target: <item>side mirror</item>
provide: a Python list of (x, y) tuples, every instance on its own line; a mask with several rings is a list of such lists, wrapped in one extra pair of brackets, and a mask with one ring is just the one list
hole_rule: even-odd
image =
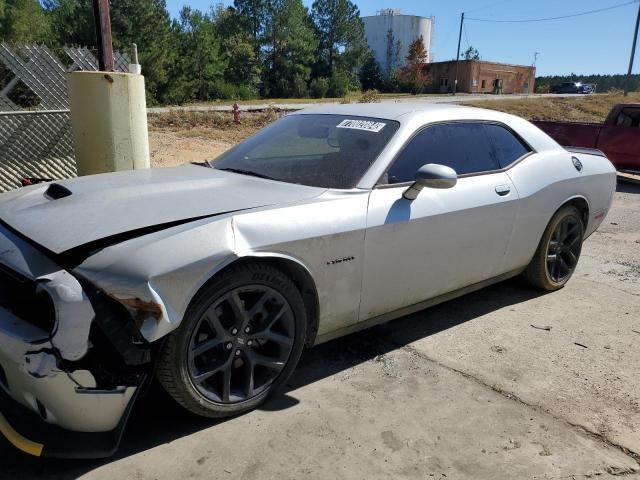
[(420, 192), (424, 188), (447, 189), (455, 186), (457, 182), (457, 174), (455, 170), (447, 166), (436, 164), (426, 164), (419, 169), (416, 174), (415, 181), (403, 194), (404, 199), (415, 200)]

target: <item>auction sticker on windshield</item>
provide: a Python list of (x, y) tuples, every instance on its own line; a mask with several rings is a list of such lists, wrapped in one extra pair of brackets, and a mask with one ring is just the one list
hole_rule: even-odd
[(343, 121), (337, 125), (337, 128), (343, 128), (361, 130), (369, 131), (377, 133), (381, 131), (386, 125), (385, 123), (372, 121), (360, 120), (348, 119)]

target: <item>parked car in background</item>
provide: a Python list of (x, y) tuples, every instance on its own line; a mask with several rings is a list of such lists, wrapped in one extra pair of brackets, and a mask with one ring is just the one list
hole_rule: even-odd
[(286, 115), (208, 164), (105, 174), (31, 185), (0, 196), (0, 431), (17, 447), (33, 455), (60, 457), (102, 457), (116, 450), (136, 398), (153, 376), (182, 407), (201, 416), (223, 418), (251, 411), (285, 385), (305, 348), (387, 321), (521, 274), (535, 287), (552, 292), (567, 284), (577, 266), (583, 241), (599, 227), (610, 208), (616, 181), (615, 169), (600, 151), (568, 151), (526, 120), (499, 112), (458, 106), (402, 103), (327, 106)]
[(580, 93), (584, 94), (588, 94), (595, 93), (597, 85), (595, 84), (581, 84), (579, 88), (580, 88)]
[(584, 84), (580, 82), (563, 82), (563, 83), (551, 86), (549, 92), (557, 94), (587, 94), (595, 92), (595, 84)]
[(591, 148), (599, 149), (605, 154), (618, 170), (636, 173), (640, 173), (640, 104), (618, 104), (612, 108), (604, 123), (587, 123), (543, 121), (532, 122), (563, 146)]

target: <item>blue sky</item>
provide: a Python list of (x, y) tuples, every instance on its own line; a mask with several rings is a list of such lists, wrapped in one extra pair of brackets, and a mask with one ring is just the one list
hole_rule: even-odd
[[(557, 74), (626, 73), (628, 64), (638, 4), (634, 3), (620, 8), (585, 16), (546, 22), (513, 24), (503, 23), (465, 22), (466, 35), (462, 38), (462, 51), (466, 48), (467, 42), (478, 49), (483, 59), (512, 63), (529, 64), (533, 63), (535, 51), (540, 53), (536, 64), (539, 75)], [(457, 44), (460, 14), (464, 11), (468, 17), (496, 19), (526, 19), (565, 15), (602, 8), (622, 3), (626, 0), (451, 0), (444, 1), (427, 0), (356, 0), (362, 15), (374, 15), (376, 11), (385, 8), (400, 8), (404, 14), (435, 16), (435, 23), (432, 50), (436, 61), (455, 58)], [(166, 0), (170, 13), (175, 17), (182, 6), (187, 5), (202, 10), (208, 10), (215, 1), (207, 0)], [(640, 72), (640, 48), (637, 48), (634, 66), (634, 74)], [(312, 0), (304, 0), (305, 5), (311, 6)], [(224, 1), (227, 6), (233, 1)]]

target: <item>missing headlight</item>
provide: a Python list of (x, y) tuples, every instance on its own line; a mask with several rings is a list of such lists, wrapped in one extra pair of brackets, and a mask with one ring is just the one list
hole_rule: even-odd
[(16, 316), (24, 321), (41, 329), (47, 333), (51, 333), (55, 327), (56, 319), (55, 307), (51, 298), (47, 292), (38, 288), (38, 283), (5, 266), (0, 265), (0, 305), (8, 310)]

